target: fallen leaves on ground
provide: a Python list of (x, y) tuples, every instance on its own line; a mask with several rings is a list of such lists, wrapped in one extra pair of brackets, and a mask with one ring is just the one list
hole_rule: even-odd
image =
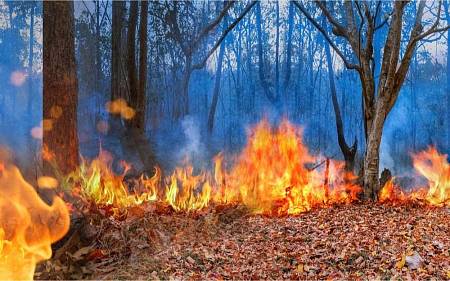
[[(359, 204), (313, 210), (298, 216), (277, 218), (260, 216), (251, 216), (239, 206), (217, 208), (201, 214), (159, 213), (153, 210), (119, 221), (111, 218), (91, 221), (98, 224), (98, 236), (92, 243), (81, 248), (74, 257), (85, 258), (72, 273), (68, 273), (68, 266), (52, 261), (40, 268), (41, 272), (47, 270), (47, 274), (37, 273), (37, 277), (53, 278), (120, 279), (235, 279), (380, 279), (412, 278), (418, 280), (433, 278), (444, 280), (449, 279), (450, 267), (450, 210), (446, 208), (426, 208), (412, 205), (396, 206), (373, 204)], [(58, 268), (49, 270), (50, 263), (58, 264)]]

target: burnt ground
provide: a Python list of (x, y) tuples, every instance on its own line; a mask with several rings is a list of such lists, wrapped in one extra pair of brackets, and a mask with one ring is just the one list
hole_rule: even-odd
[(239, 207), (215, 208), (201, 214), (178, 214), (171, 212), (161, 212), (150, 206), (131, 210), (125, 220), (105, 219), (100, 216), (89, 218), (92, 224), (87, 226), (91, 239), (75, 239), (77, 244), (71, 254), (57, 252), (58, 257), (39, 265), (35, 278), (42, 279), (193, 279), (199, 280), (210, 279), (387, 279), (396, 278), (422, 280), (432, 278), (439, 280), (450, 280), (450, 209), (408, 205), (398, 206), (371, 204), (356, 204), (314, 210), (294, 217), (275, 218), (249, 215), (245, 209)]

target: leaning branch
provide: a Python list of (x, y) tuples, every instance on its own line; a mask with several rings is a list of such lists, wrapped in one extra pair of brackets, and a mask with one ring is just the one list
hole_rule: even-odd
[(191, 46), (191, 50), (194, 50), (203, 39), (208, 35), (210, 31), (216, 27), (226, 15), (227, 14), (229, 9), (234, 5), (235, 1), (228, 1), (217, 17), (202, 30), (197, 38), (193, 43)]
[(228, 33), (234, 29), (234, 28), (246, 15), (258, 1), (251, 1), (246, 7), (242, 13), (232, 22), (222, 34), (218, 41), (215, 44), (210, 50), (204, 58), (198, 63), (193, 65), (192, 69), (195, 70), (201, 69), (205, 66), (207, 61), (209, 58), (221, 44), (228, 34)]
[(303, 4), (298, 1), (293, 1), (293, 3), (305, 16), (322, 34), (327, 41), (333, 49), (343, 61), (347, 69), (354, 69), (358, 71), (360, 71), (360, 67), (358, 65), (350, 63), (341, 51), (334, 43), (330, 38), (325, 30), (309, 13), (303, 5)]

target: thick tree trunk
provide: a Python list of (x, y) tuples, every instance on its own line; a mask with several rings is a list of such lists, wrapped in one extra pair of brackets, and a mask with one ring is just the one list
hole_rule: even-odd
[(366, 151), (365, 151), (363, 176), (364, 184), (364, 195), (366, 199), (377, 199), (377, 195), (380, 188), (379, 177), (379, 159), (380, 147), (384, 123), (389, 111), (389, 106), (387, 101), (381, 96), (377, 101), (373, 120), (371, 122), (371, 127), (369, 127), (366, 145)]
[[(77, 81), (75, 57), (74, 26), (74, 7), (72, 1), (44, 1), (43, 6), (43, 117), (45, 122), (43, 136), (43, 145), (55, 154), (55, 160), (61, 173), (69, 173), (77, 167), (79, 159), (78, 150), (77, 119)], [(49, 162), (45, 160), (44, 165), (44, 172), (49, 174), (53, 172)]]
[(222, 70), (222, 64), (225, 51), (225, 41), (220, 45), (219, 55), (216, 74), (214, 87), (212, 100), (208, 116), (208, 120), (207, 125), (209, 135), (210, 133), (211, 135), (213, 130), (214, 124), (214, 119), (220, 91), (220, 86)]

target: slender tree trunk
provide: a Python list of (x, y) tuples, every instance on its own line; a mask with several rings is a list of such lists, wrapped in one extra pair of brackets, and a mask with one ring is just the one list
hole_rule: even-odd
[[(450, 29), (448, 30), (447, 31), (447, 53), (446, 60), (447, 58), (446, 65), (446, 94), (447, 112), (446, 110), (447, 115), (446, 120), (447, 118), (447, 148), (450, 153)], [(444, 7), (446, 18), (447, 25), (448, 24), (450, 24), (450, 16), (449, 5), (448, 1), (444, 1)]]
[(288, 26), (287, 42), (286, 55), (286, 63), (285, 78), (283, 84), (283, 90), (285, 96), (286, 94), (291, 74), (292, 54), (292, 36), (294, 25), (294, 8), (293, 4), (289, 2)]
[(148, 49), (147, 44), (148, 44), (147, 27), (148, 23), (147, 19), (148, 11), (148, 1), (142, 1), (141, 4), (140, 22), (139, 37), (140, 41), (139, 54), (139, 85), (137, 94), (131, 104), (136, 110), (136, 114), (133, 120), (133, 127), (137, 129), (143, 133), (145, 130), (146, 96), (147, 76), (147, 53)]
[[(219, 98), (222, 69), (222, 64), (224, 56), (225, 50), (225, 41), (220, 45), (219, 55), (216, 74), (214, 87), (212, 100), (208, 116), (208, 120), (207, 125), (209, 135), (210, 133), (211, 135), (213, 130), (214, 124), (214, 120), (217, 104)], [(226, 22), (225, 25), (226, 27)]]
[[(447, 30), (447, 56), (446, 75), (447, 81), (446, 85), (446, 89), (447, 115), (447, 148), (450, 154), (450, 28), (448, 32)], [(448, 22), (450, 23), (450, 18), (449, 16)]]
[(32, 5), (31, 9), (30, 24), (30, 28), (29, 32), (30, 36), (29, 43), (29, 49), (28, 70), (28, 92), (29, 92), (27, 108), (28, 118), (30, 122), (33, 118), (33, 112), (32, 108), (34, 99), (33, 90), (33, 62), (34, 52), (33, 48), (34, 44), (34, 21), (35, 5)]
[[(127, 68), (128, 72), (129, 94), (129, 101), (132, 105), (132, 103), (137, 100), (138, 90), (137, 80), (136, 61), (136, 29), (137, 23), (138, 1), (131, 1), (130, 6), (129, 18), (128, 22), (127, 53)], [(133, 121), (129, 121), (127, 125), (131, 126), (133, 125)]]
[[(43, 145), (51, 151), (55, 156), (55, 160), (58, 167), (62, 173), (68, 173), (77, 168), (79, 159), (78, 150), (77, 121), (77, 79), (75, 58), (74, 25), (74, 7), (72, 1), (44, 1), (43, 6), (43, 118), (50, 126), (44, 126), (43, 139)], [(44, 172), (49, 173), (53, 173), (49, 161), (44, 161)]]
[(336, 127), (338, 139), (338, 143), (343, 154), (345, 161), (345, 166), (347, 171), (352, 171), (354, 167), (354, 161), (357, 149), (357, 144), (356, 139), (354, 145), (350, 148), (346, 142), (345, 137), (343, 123), (339, 105), (337, 97), (337, 94), (334, 77), (333, 64), (331, 56), (330, 48), (327, 42), (324, 42), (324, 47), (326, 55), (327, 65), (329, 78), (331, 97), (332, 95), (332, 102), (335, 115), (336, 123)]
[(125, 81), (123, 74), (124, 71), (122, 62), (122, 58), (124, 55), (123, 48), (126, 46), (123, 46), (123, 40), (122, 36), (124, 28), (125, 1), (113, 1), (112, 6), (112, 37), (111, 44), (112, 48), (111, 53), (111, 101), (120, 98), (124, 98), (124, 89), (123, 85)]
[(100, 42), (101, 38), (100, 15), (100, 0), (96, 1), (96, 28), (95, 33), (96, 31), (95, 46), (95, 51), (96, 51), (95, 55), (96, 77), (95, 85), (96, 95), (100, 95), (101, 91), (100, 86), (102, 81), (103, 81), (101, 65), (101, 57)]
[(176, 94), (176, 98), (174, 106), (174, 119), (177, 120), (182, 118), (189, 113), (189, 85), (190, 79), (192, 72), (192, 55), (187, 55), (185, 59), (185, 68), (182, 79), (181, 84), (181, 88), (178, 94)]
[[(125, 12), (125, 1), (113, 1), (112, 6), (112, 19), (111, 52), (111, 91), (110, 100), (112, 101), (126, 97), (126, 90), (128, 87), (124, 62), (124, 58), (126, 54), (125, 49), (126, 47), (124, 42)], [(109, 134), (119, 136), (121, 135), (123, 128), (120, 116), (113, 114), (109, 116), (109, 128), (110, 126)]]
[(276, 1), (276, 48), (276, 52), (275, 71), (275, 89), (276, 97), (280, 98), (279, 91), (279, 82), (280, 78), (279, 63), (279, 55), (280, 35), (280, 18), (279, 3), (280, 2)]
[(263, 52), (262, 33), (261, 7), (261, 6), (260, 2), (256, 4), (256, 20), (257, 38), (258, 60), (259, 76), (263, 90), (270, 102), (275, 102), (275, 100), (270, 90), (265, 73), (264, 60)]

